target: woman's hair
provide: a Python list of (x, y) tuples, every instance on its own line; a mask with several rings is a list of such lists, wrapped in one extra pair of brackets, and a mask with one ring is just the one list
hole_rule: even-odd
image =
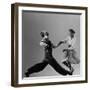
[(75, 34), (75, 31), (73, 29), (69, 29), (70, 32), (74, 34)]

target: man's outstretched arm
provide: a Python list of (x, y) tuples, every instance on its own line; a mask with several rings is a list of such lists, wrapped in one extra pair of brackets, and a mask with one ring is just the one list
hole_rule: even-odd
[(55, 48), (59, 47), (61, 44), (66, 43), (64, 41), (60, 41), (57, 45), (52, 44), (52, 47)]

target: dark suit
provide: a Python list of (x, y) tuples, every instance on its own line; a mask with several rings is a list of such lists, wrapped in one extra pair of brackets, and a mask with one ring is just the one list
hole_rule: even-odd
[(42, 62), (35, 65), (28, 69), (26, 74), (30, 74), (42, 71), (48, 64), (52, 66), (53, 69), (57, 72), (62, 75), (67, 75), (67, 74), (71, 75), (72, 73), (66, 70), (58, 64), (58, 63), (52, 55), (52, 44), (50, 40), (47, 40), (43, 42), (47, 44), (48, 45), (44, 48), (45, 54), (45, 56)]

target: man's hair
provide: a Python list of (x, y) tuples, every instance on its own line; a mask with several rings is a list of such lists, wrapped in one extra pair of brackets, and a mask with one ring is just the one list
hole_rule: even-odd
[(41, 37), (44, 37), (45, 35), (49, 36), (49, 33), (47, 31), (44, 31), (40, 32)]
[(74, 34), (75, 34), (75, 31), (73, 29), (69, 29), (70, 32)]

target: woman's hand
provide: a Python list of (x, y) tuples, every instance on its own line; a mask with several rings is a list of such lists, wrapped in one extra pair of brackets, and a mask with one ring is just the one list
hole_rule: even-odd
[(43, 47), (49, 46), (47, 44), (42, 41), (40, 42), (40, 46), (45, 46)]

